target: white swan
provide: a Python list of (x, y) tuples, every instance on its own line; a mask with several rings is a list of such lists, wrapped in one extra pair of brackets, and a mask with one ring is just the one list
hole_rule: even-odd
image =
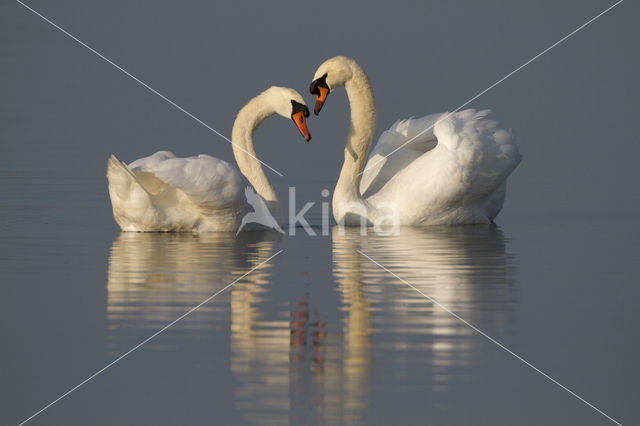
[[(271, 115), (278, 114), (293, 120), (306, 140), (311, 139), (305, 122), (309, 112), (301, 95), (293, 89), (278, 87), (271, 87), (251, 100), (240, 110), (234, 123), (232, 134), (233, 150), (239, 169), (224, 161), (207, 155), (185, 158), (177, 158), (170, 152), (162, 151), (135, 161), (128, 166), (111, 156), (108, 162), (107, 176), (114, 218), (123, 231), (151, 231), (234, 232), (238, 230), (244, 216), (256, 209), (256, 213), (270, 214), (278, 220), (280, 216), (277, 196), (256, 156), (253, 144), (253, 134), (261, 122)], [(245, 196), (247, 181), (259, 196), (248, 200)], [(267, 217), (261, 224), (281, 230), (274, 219)], [(254, 223), (246, 225), (243, 229), (257, 229)]]
[(325, 61), (316, 72), (309, 91), (316, 96), (315, 114), (319, 113), (328, 94), (337, 87), (344, 86), (349, 99), (351, 111), (351, 126), (345, 150), (345, 159), (333, 196), (333, 214), (337, 223), (347, 225), (360, 225), (364, 219), (368, 224), (421, 225), (491, 223), (502, 207), (505, 196), (506, 178), (520, 162), (521, 156), (510, 132), (501, 128), (497, 122), (488, 118), (490, 111), (466, 110), (450, 114), (444, 113), (398, 121), (379, 138), (365, 169), (365, 163), (372, 140), (376, 117), (373, 92), (364, 70), (352, 59), (340, 56)]

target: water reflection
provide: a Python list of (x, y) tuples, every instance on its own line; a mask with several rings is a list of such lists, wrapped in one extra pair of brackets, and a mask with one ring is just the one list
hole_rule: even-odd
[[(162, 233), (120, 233), (112, 246), (109, 263), (107, 290), (107, 317), (110, 331), (110, 353), (118, 355), (135, 343), (135, 339), (140, 339), (142, 330), (156, 331), (275, 253), (276, 233), (249, 233), (237, 238), (231, 234), (205, 234), (201, 235)], [(228, 323), (228, 307), (222, 303), (210, 303), (198, 309), (197, 313), (179, 325), (186, 328), (182, 338), (209, 338), (212, 330), (226, 327)], [(269, 265), (265, 265), (248, 276), (254, 282), (268, 282)], [(151, 342), (158, 349), (159, 343)]]
[(210, 342), (229, 342), (229, 352), (221, 347), (216, 353), (229, 353), (229, 367), (234, 383), (220, 383), (233, 391), (234, 406), (221, 408), (237, 412), (246, 422), (283, 424), (304, 422), (325, 423), (365, 423), (377, 388), (399, 394), (420, 392), (436, 405), (455, 384), (469, 380), (482, 340), (470, 329), (356, 252), (361, 250), (466, 319), (499, 338), (509, 332), (514, 298), (514, 261), (507, 253), (502, 231), (486, 226), (403, 230), (399, 236), (360, 236), (359, 231), (334, 228), (331, 238), (308, 239), (333, 258), (333, 282), (309, 280), (305, 285), (312, 289), (324, 289), (334, 297), (314, 299), (314, 291), (290, 295), (297, 286), (287, 287), (293, 276), (305, 275), (304, 266), (291, 260), (298, 254), (287, 251), (287, 241), (277, 241), (278, 234), (249, 233), (241, 238), (224, 234), (201, 235), (121, 233), (113, 244), (109, 265), (107, 307), (111, 353), (117, 356), (277, 251), (284, 244), (285, 252), (273, 261), (280, 267), (264, 267), (243, 278), (215, 303), (206, 304), (170, 338), (149, 343), (156, 349), (166, 349), (159, 341), (174, 348), (187, 338)]
[(335, 227), (333, 231), (333, 250), (334, 276), (338, 284), (338, 290), (340, 297), (341, 309), (345, 315), (342, 322), (344, 344), (343, 344), (342, 375), (344, 390), (343, 405), (343, 421), (350, 424), (362, 422), (364, 413), (367, 406), (369, 382), (372, 355), (373, 301), (366, 286), (362, 266), (362, 255), (356, 251), (365, 240), (356, 230), (346, 230)]
[(235, 406), (242, 413), (246, 421), (279, 424), (286, 423), (289, 406), (289, 321), (282, 311), (275, 315), (268, 315), (265, 308), (269, 301), (264, 295), (271, 280), (269, 276), (255, 277), (251, 273), (243, 285), (236, 285), (231, 288), (230, 330), (231, 366), (236, 382), (233, 387)]
[(507, 254), (503, 234), (497, 227), (471, 226), (422, 229), (405, 229), (397, 236), (360, 235), (358, 231), (335, 228), (333, 234), (334, 274), (338, 282), (344, 312), (344, 354), (345, 404), (354, 412), (366, 406), (367, 391), (369, 387), (372, 351), (377, 359), (384, 359), (385, 367), (376, 369), (376, 385), (385, 385), (399, 390), (431, 392), (439, 400), (438, 395), (449, 390), (454, 381), (471, 379), (466, 373), (477, 359), (478, 345), (484, 343), (472, 330), (356, 251), (360, 250), (451, 310), (498, 337), (507, 333), (513, 320), (514, 282), (514, 260)]

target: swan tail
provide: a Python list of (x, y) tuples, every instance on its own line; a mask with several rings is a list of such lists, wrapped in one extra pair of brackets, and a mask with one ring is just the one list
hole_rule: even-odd
[(144, 225), (140, 222), (147, 222), (149, 218), (155, 217), (157, 212), (152, 200), (151, 196), (126, 164), (120, 161), (112, 154), (108, 160), (107, 171), (108, 186), (114, 217), (116, 221), (123, 231), (137, 231), (144, 230)]
[(133, 172), (128, 167), (126, 164), (120, 161), (112, 154), (108, 160), (107, 171), (107, 177), (109, 184), (109, 192), (112, 199), (115, 197), (122, 200), (127, 199), (130, 195), (133, 187), (138, 187), (144, 192), (144, 188), (140, 183)]

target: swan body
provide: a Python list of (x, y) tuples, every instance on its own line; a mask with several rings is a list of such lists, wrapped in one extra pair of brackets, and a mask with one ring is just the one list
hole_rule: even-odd
[[(478, 111), (472, 109), (451, 113), (442, 113), (398, 121), (381, 135), (366, 163), (375, 125), (375, 107), (373, 93), (366, 74), (356, 62), (346, 57), (336, 57), (326, 61), (317, 70), (311, 90), (317, 96), (316, 113), (320, 110), (328, 92), (343, 85), (347, 92), (351, 108), (351, 126), (345, 150), (345, 159), (333, 197), (333, 212), (336, 222), (343, 225), (384, 224), (412, 226), (491, 223), (501, 210), (506, 195), (506, 179), (519, 163), (521, 158), (512, 133), (502, 128), (488, 110)], [(325, 94), (318, 89), (319, 84), (328, 88)]]
[(280, 217), (277, 196), (255, 154), (252, 137), (255, 130), (262, 121), (273, 114), (294, 118), (305, 138), (310, 139), (304, 119), (299, 123), (300, 115), (306, 107), (301, 96), (295, 90), (279, 87), (272, 87), (253, 99), (238, 113), (232, 132), (233, 150), (239, 168), (209, 155), (201, 155), (185, 158), (177, 158), (169, 151), (160, 151), (127, 165), (112, 155), (108, 160), (107, 175), (114, 218), (123, 231), (154, 232), (239, 232), (241, 224), (243, 230), (274, 228), (280, 231), (279, 222)]

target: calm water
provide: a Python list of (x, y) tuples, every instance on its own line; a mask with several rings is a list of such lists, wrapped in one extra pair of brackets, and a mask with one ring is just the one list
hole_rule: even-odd
[[(396, 238), (361, 238), (358, 233), (333, 230), (332, 238), (313, 245), (329, 252), (314, 262), (309, 254), (293, 255), (287, 243), (254, 235), (239, 241), (230, 236), (120, 234), (111, 248), (107, 289), (108, 347), (114, 358), (125, 351), (145, 335), (155, 331), (207, 297), (236, 276), (268, 258), (283, 247), (282, 257), (237, 283), (220, 301), (205, 307), (180, 327), (181, 332), (150, 344), (149, 351), (178, 351), (182, 345), (216, 343), (230, 353), (222, 366), (205, 361), (196, 367), (207, 371), (217, 366), (231, 375), (227, 385), (234, 398), (234, 406), (244, 420), (283, 423), (288, 421), (349, 422), (367, 419), (371, 414), (371, 399), (391, 391), (404, 393), (414, 402), (428, 396), (434, 406), (444, 410), (451, 404), (446, 395), (454, 388), (468, 385), (478, 361), (473, 354), (481, 343), (466, 326), (414, 294), (415, 290), (395, 281), (355, 250), (361, 250), (397, 271), (440, 302), (501, 332), (508, 330), (513, 319), (514, 267), (511, 256), (506, 254), (503, 234), (498, 229), (468, 228), (412, 232)], [(297, 269), (295, 275), (284, 270), (289, 262), (310, 266)], [(326, 269), (326, 278), (320, 278), (317, 269)], [(311, 265), (327, 262), (320, 268)], [(219, 371), (208, 371), (217, 377)]]
[[(362, 251), (419, 289), (516, 352), (620, 421), (632, 420), (638, 375), (636, 331), (638, 230), (635, 221), (559, 221), (543, 223), (513, 223), (499, 227), (478, 226), (403, 230), (400, 236), (385, 237), (332, 228), (330, 236), (309, 238), (301, 228), (295, 237), (269, 233), (249, 233), (236, 238), (231, 235), (150, 234), (118, 233), (109, 215), (104, 192), (85, 197), (87, 187), (103, 185), (104, 181), (58, 180), (56, 184), (44, 177), (4, 176), (0, 260), (3, 279), (2, 316), (2, 424), (17, 423), (234, 280), (238, 283), (33, 420), (33, 424), (72, 424), (335, 423), (504, 424), (607, 424), (607, 420), (358, 253)], [(243, 274), (280, 250), (284, 251), (265, 265), (242, 279)]]
[[(365, 253), (427, 295), (509, 348), (626, 426), (638, 423), (640, 264), (640, 203), (637, 132), (639, 4), (627, 1), (468, 106), (491, 109), (515, 132), (525, 159), (510, 179), (507, 201), (496, 226), (410, 229), (395, 237), (362, 236), (333, 228), (328, 236), (262, 234), (222, 235), (120, 234), (112, 217), (105, 178), (106, 160), (111, 152), (127, 162), (165, 148), (180, 156), (207, 153), (233, 162), (230, 145), (13, 1), (0, 2), (0, 424), (17, 424), (233, 281), (233, 286), (32, 420), (34, 425), (356, 424), (517, 425), (610, 425), (607, 419), (360, 254)], [(305, 94), (317, 64), (338, 53), (353, 56), (365, 67), (375, 87), (379, 134), (399, 118), (453, 109), (607, 7), (601, 0), (548, 3), (488, 1), (392, 3), (388, 2), (268, 3), (247, 6), (236, 2), (55, 2), (28, 0), (32, 6), (227, 136), (239, 107), (271, 84), (291, 86)], [(289, 186), (297, 185), (298, 209), (307, 201), (317, 202), (310, 216), (318, 228), (322, 189), (332, 189), (339, 171), (348, 124), (346, 95), (336, 90), (319, 118), (310, 119), (311, 143), (306, 145), (287, 119), (266, 120), (255, 135), (258, 156), (286, 176), (268, 175), (284, 200)], [(280, 251), (271, 261), (245, 277), (245, 273)]]

